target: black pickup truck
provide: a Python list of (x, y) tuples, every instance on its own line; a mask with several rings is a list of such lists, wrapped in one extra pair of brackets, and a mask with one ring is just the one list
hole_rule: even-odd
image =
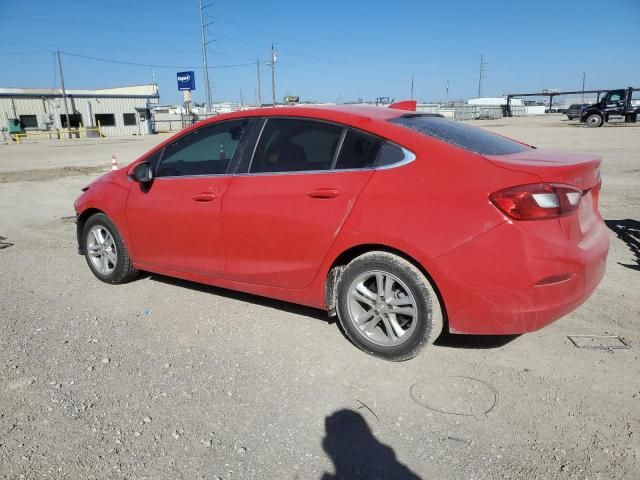
[(639, 90), (630, 87), (626, 89), (612, 90), (605, 93), (600, 101), (582, 110), (580, 121), (590, 127), (600, 127), (605, 123), (609, 121), (610, 116), (623, 116), (626, 123), (636, 122), (640, 113), (640, 106), (634, 106), (632, 103), (633, 92)]

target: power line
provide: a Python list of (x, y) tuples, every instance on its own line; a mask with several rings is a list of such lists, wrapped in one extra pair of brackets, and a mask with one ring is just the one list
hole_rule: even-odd
[(117, 24), (105, 24), (97, 23), (77, 22), (65, 20), (33, 18), (14, 16), (8, 16), (4, 15), (3, 19), (26, 21), (50, 24), (55, 26), (63, 24), (64, 25), (71, 25), (88, 27), (124, 30), (144, 31), (163, 34), (172, 33), (184, 35), (198, 35), (200, 34), (190, 31), (186, 31), (162, 29), (158, 29), (136, 26), (129, 26)]
[[(200, 50), (186, 49), (156, 49), (125, 47), (108, 47), (92, 45), (77, 45), (50, 43), (33, 42), (11, 41), (0, 40), (0, 45), (5, 44), (40, 46), (60, 48), (82, 49), (91, 50), (129, 51), (142, 52), (182, 53), (200, 53)], [(248, 57), (216, 51), (209, 52), (214, 55), (250, 61), (253, 60)], [(9, 52), (0, 52), (0, 54), (16, 53), (46, 53), (48, 54), (55, 50), (50, 51), (16, 52), (14, 49)]]
[(109, 2), (94, 0), (69, 0), (76, 3), (87, 4), (101, 5), (109, 7), (113, 7), (122, 8), (128, 10), (136, 10), (143, 11), (147, 13), (151, 12), (156, 13), (166, 13), (172, 15), (178, 14), (180, 13), (185, 14), (189, 14), (185, 10), (175, 9), (170, 10), (164, 9), (159, 9), (155, 7), (149, 7), (130, 5), (130, 1), (127, 5)]
[[(169, 65), (149, 64), (123, 61), (84, 55), (63, 51), (59, 52), (64, 55), (86, 59), (103, 62), (151, 68), (189, 69), (202, 69), (205, 67), (199, 66), (187, 66)], [(207, 68), (230, 68), (250, 66), (254, 66), (256, 64), (252, 62), (250, 63), (210, 66)]]
[(106, 50), (121, 51), (126, 49), (128, 51), (153, 52), (187, 53), (196, 53), (200, 50), (186, 49), (160, 49), (138, 48), (131, 47), (127, 45), (126, 47), (109, 47), (93, 45), (75, 45), (52, 43), (32, 42), (18, 41), (0, 40), (0, 44), (26, 45), (33, 46), (40, 46), (60, 48), (74, 48), (85, 49)]

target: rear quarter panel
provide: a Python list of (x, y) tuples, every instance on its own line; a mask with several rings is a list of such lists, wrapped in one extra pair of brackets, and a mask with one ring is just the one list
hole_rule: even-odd
[[(505, 216), (490, 203), (489, 194), (506, 186), (540, 181), (537, 176), (529, 173), (513, 171), (490, 163), (482, 156), (402, 128), (405, 132), (398, 132), (392, 140), (416, 154), (417, 159), (406, 165), (376, 170), (371, 179), (364, 189), (329, 253), (319, 274), (318, 285), (323, 281), (336, 258), (352, 247), (375, 244), (398, 250), (418, 261), (441, 290), (446, 289), (447, 277), (457, 275), (455, 271), (440, 272), (434, 262), (438, 257), (488, 231), (505, 221)], [(486, 258), (488, 269), (492, 259)]]

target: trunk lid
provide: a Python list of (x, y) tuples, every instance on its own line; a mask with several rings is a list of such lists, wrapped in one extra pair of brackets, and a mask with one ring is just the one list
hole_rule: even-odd
[(561, 183), (579, 188), (584, 191), (592, 188), (600, 183), (600, 169), (601, 157), (595, 155), (579, 154), (532, 149), (505, 155), (484, 155), (489, 161), (504, 168), (538, 175), (542, 181), (552, 183)]

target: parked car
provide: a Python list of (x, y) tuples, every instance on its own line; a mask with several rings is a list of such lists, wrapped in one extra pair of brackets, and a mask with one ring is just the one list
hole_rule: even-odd
[(566, 114), (569, 120), (572, 120), (579, 119), (584, 108), (588, 108), (591, 104), (586, 103), (584, 104), (573, 104), (567, 109)]
[(517, 334), (538, 329), (572, 311), (591, 295), (604, 274), (609, 238), (598, 209), (600, 186), (600, 157), (543, 151), (516, 141), (434, 115), (391, 108), (355, 106), (267, 108), (225, 114), (201, 122), (177, 134), (121, 170), (111, 171), (86, 187), (75, 203), (79, 250), (98, 279), (115, 284), (130, 281), (142, 270), (311, 306), (336, 314), (347, 338), (364, 351), (389, 360), (409, 359), (438, 337), (442, 331), (471, 334)]

